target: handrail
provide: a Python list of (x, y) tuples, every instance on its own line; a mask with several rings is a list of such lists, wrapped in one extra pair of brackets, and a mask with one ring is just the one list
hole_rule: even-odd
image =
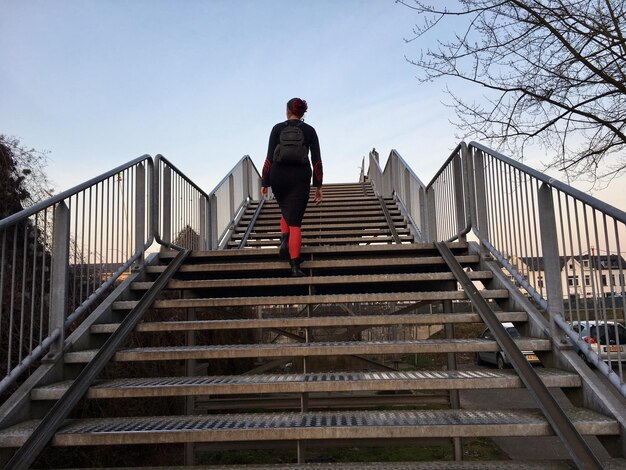
[(626, 223), (626, 212), (562, 182), (536, 170), (520, 162), (491, 149), (477, 142), (472, 141), (468, 144), (468, 148), (474, 148), (490, 154), (505, 162), (512, 167), (524, 172), (540, 181), (544, 182), (558, 190), (563, 191), (589, 205), (601, 210), (612, 217), (621, 222)]
[[(476, 142), (460, 142), (422, 192), (406, 191), (407, 183), (415, 176), (406, 163), (395, 151), (391, 152), (383, 171), (374, 155), (370, 153), (368, 176), (378, 194), (396, 196), (400, 206), (410, 208), (405, 215), (414, 219), (423, 241), (450, 241), (463, 238), (470, 231), (479, 239), (482, 253), (490, 253), (509, 273), (516, 284), (526, 290), (532, 299), (549, 312), (556, 347), (573, 344), (578, 353), (605, 374), (611, 383), (625, 396), (626, 342), (619, 326), (626, 324), (626, 262), (621, 251), (626, 235), (626, 212), (621, 210)], [(600, 355), (602, 338), (611, 338), (612, 344)], [(421, 210), (415, 218), (417, 203)], [(575, 331), (572, 325), (579, 325)]]
[[(127, 315), (116, 333), (110, 337), (91, 363), (84, 368), (62, 399), (57, 402), (9, 463), (7, 468), (20, 468), (30, 465), (140, 318), (143, 313), (192, 248), (217, 249), (254, 193), (260, 193), (260, 175), (249, 156), (244, 156), (217, 186), (208, 194), (164, 157), (158, 154), (154, 164), (151, 156), (146, 155), (129, 162), (0, 221), (0, 321), (5, 322), (3, 298), (6, 284), (11, 285), (7, 325), (0, 324), (0, 333), (8, 335), (7, 373), (0, 382), (0, 393), (4, 392), (46, 353), (55, 361), (62, 360), (66, 330), (74, 325), (116, 281), (124, 272), (143, 263), (144, 252), (155, 240), (162, 245), (180, 252), (131, 313)], [(38, 334), (38, 345), (35, 336), (35, 294), (40, 295)], [(220, 214), (224, 207), (229, 207), (228, 220), (219, 238)], [(80, 287), (79, 303), (71, 302), (76, 308), (67, 313), (67, 306), (72, 295), (76, 296), (77, 283)], [(188, 241), (195, 228), (203, 244), (197, 247)], [(29, 306), (26, 301), (25, 287), (32, 284)], [(18, 323), (20, 327), (19, 337), (14, 340), (12, 332)], [(30, 332), (29, 344), (24, 338), (24, 324)], [(171, 238), (179, 228), (183, 236), (180, 240)], [(49, 325), (49, 335), (44, 337), (43, 330), (44, 321)], [(51, 298), (49, 306), (43, 305), (46, 295)], [(108, 256), (110, 249), (117, 253), (114, 259)], [(23, 347), (29, 347), (29, 353), (23, 358)], [(48, 283), (46, 276), (47, 269), (53, 273)], [(12, 352), (15, 348), (17, 359), (12, 361)], [(82, 280), (84, 272), (87, 276), (86, 287)], [(16, 301), (17, 291), (21, 292), (21, 298)], [(25, 275), (32, 270), (32, 280)], [(45, 309), (49, 315), (44, 319)]]
[(461, 142), (456, 147), (426, 187), (428, 206), (429, 241), (445, 241), (449, 242), (458, 239), (462, 239), (471, 229), (471, 223), (469, 212), (470, 207), (465, 166), (467, 147), (465, 143)]
[(426, 187), (429, 188), (433, 185), (445, 170), (448, 166), (458, 154), (459, 150), (461, 150), (465, 147), (465, 143), (461, 141), (455, 148), (439, 169), (431, 179), (429, 183), (428, 183)]
[(100, 297), (126, 270), (143, 263), (143, 253), (153, 242), (150, 220), (151, 183), (153, 176), (153, 161), (149, 155), (143, 155), (8, 217), (0, 221), (0, 316), (0, 342), (6, 345), (7, 354), (0, 365), (0, 394), (8, 388), (46, 353), (54, 357), (62, 352), (67, 330), (72, 327), (98, 302)]
[(456, 279), (463, 287), (466, 294), (483, 321), (489, 328), (499, 346), (506, 354), (520, 378), (539, 407), (554, 431), (564, 444), (579, 469), (599, 469), (604, 468), (595, 455), (533, 368), (529, 363), (485, 300), (446, 244), (442, 242), (436, 242), (435, 245)]
[[(244, 156), (210, 193), (204, 191), (165, 157), (158, 155), (154, 162), (149, 155), (143, 155), (0, 221), (0, 285), (12, 287), (0, 292), (0, 339), (8, 348), (8, 357), (0, 366), (0, 393), (6, 390), (25, 371), (47, 352), (54, 355), (62, 350), (66, 331), (82, 318), (123, 273), (143, 262), (144, 253), (155, 241), (170, 248), (216, 249), (222, 246), (237, 217), (255, 194), (260, 193), (260, 175), (249, 156)], [(19, 324), (19, 333), (9, 335)]]
[(146, 161), (152, 164), (152, 158), (146, 154), (142, 156), (130, 161), (91, 179), (86, 181), (36, 204), (0, 220), (0, 230), (7, 228), (12, 225), (58, 203), (76, 194), (121, 172), (134, 166), (139, 163)]
[(380, 164), (377, 158), (379, 154), (370, 151), (368, 174), (368, 179), (372, 182), (375, 192), (382, 197), (394, 196), (408, 219), (415, 233), (416, 239), (422, 241), (427, 238), (426, 201), (426, 187), (396, 150), (391, 150), (384, 170), (381, 170)]
[(572, 345), (581, 357), (598, 368), (622, 395), (626, 396), (624, 377), (626, 354), (626, 342), (619, 326), (626, 324), (626, 262), (621, 251), (626, 233), (626, 212), (619, 209), (482, 145), (472, 142), (468, 146), (469, 179), (472, 183), (472, 227), (484, 250), (491, 253), (507, 270), (516, 283), (525, 289), (536, 302), (549, 313), (553, 327), (552, 336), (557, 347)]
[(420, 186), (424, 186), (424, 184), (421, 180), (414, 172), (412, 169), (406, 162), (396, 149), (392, 149), (390, 154), (394, 155), (397, 160), (402, 163), (403, 166), (409, 173), (419, 184)]
[(176, 273), (190, 252), (189, 250), (181, 250), (160, 275), (151, 287), (143, 295), (135, 307), (124, 317), (116, 331), (109, 336), (104, 344), (73, 381), (67, 390), (55, 403), (38, 424), (25, 442), (16, 452), (5, 466), (5, 470), (29, 468), (34, 462), (75, 407), (104, 368), (110, 361), (116, 352), (124, 343), (162, 290)]
[[(260, 193), (260, 175), (249, 156), (243, 156), (228, 174), (222, 179), (209, 194), (204, 191), (171, 162), (161, 155), (157, 155), (155, 159), (156, 175), (154, 184), (157, 203), (153, 208), (154, 231), (157, 241), (166, 246), (205, 250), (221, 248), (233, 227), (233, 223), (255, 194)], [(182, 203), (181, 198), (185, 199)]]

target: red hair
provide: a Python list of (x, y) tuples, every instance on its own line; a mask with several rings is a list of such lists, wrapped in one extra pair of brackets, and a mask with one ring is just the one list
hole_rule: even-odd
[(299, 98), (291, 98), (287, 103), (287, 109), (294, 115), (300, 118), (304, 115), (308, 108), (307, 102)]

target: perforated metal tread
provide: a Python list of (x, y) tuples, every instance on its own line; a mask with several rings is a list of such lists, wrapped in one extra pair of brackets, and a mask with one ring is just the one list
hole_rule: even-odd
[[(264, 465), (242, 465), (230, 466), (226, 465), (181, 467), (168, 467), (169, 470), (235, 470), (286, 470), (299, 469), (322, 470), (459, 470), (563, 470), (576, 468), (573, 464), (563, 461), (533, 461), (521, 462), (508, 460), (479, 462), (475, 461), (447, 462), (381, 462), (331, 463), (270, 464)], [(603, 468), (607, 470), (622, 470), (626, 468), (626, 459), (610, 459), (602, 462)], [(103, 468), (99, 467), (98, 470), (163, 470), (163, 467), (111, 468)], [(95, 469), (80, 469), (84, 470), (97, 470)]]
[[(454, 462), (414, 462), (332, 463), (275, 464), (261, 465), (242, 465), (230, 466), (226, 465), (182, 467), (168, 467), (169, 470), (281, 470), (303, 469), (316, 470), (440, 470), (565, 470), (574, 468), (566, 462), (556, 461), (541, 461), (519, 462), (505, 460), (501, 461), (477, 462), (470, 461)], [(163, 470), (163, 467), (143, 467), (131, 468), (125, 467), (123, 468), (99, 468), (98, 470)], [(604, 462), (606, 470), (617, 470), (625, 467), (612, 466), (624, 463), (615, 461), (615, 463), (609, 462)], [(80, 469), (84, 470), (95, 470), (97, 469)]]
[[(301, 254), (306, 255), (310, 254), (325, 255), (331, 255), (334, 253), (361, 255), (383, 254), (387, 255), (391, 253), (398, 254), (414, 253), (418, 255), (422, 255), (430, 253), (438, 253), (433, 243), (421, 243), (416, 242), (409, 244), (379, 245), (364, 246), (358, 245), (336, 246), (317, 246), (315, 247), (303, 246)], [(259, 257), (274, 256), (276, 251), (257, 250), (243, 249), (236, 249), (206, 251), (198, 250), (192, 252), (188, 259), (208, 258), (212, 259), (246, 257)], [(465, 242), (450, 242), (445, 245), (455, 252), (466, 250), (469, 245)], [(165, 259), (174, 258), (175, 252), (170, 250), (166, 250), (159, 253), (159, 257)], [(303, 224), (303, 230), (307, 225)]]
[[(322, 285), (380, 283), (451, 281), (456, 281), (452, 273), (440, 272), (442, 273), (413, 273), (391, 274), (347, 275), (314, 276), (297, 278), (291, 277), (261, 278), (226, 279), (198, 280), (173, 280), (168, 283), (166, 289), (178, 289), (219, 288), (236, 286), (240, 288), (255, 286), (284, 286), (307, 285)], [(473, 280), (489, 280), (493, 278), (493, 274), (489, 271), (474, 271), (467, 274)], [(154, 282), (134, 282), (130, 288), (134, 290), (148, 290)]]
[[(387, 268), (413, 266), (423, 266), (444, 265), (443, 258), (435, 256), (430, 257), (382, 258), (379, 257), (352, 259), (324, 259), (317, 261), (307, 261), (305, 257), (302, 265), (302, 269), (333, 269), (383, 267)], [(280, 270), (289, 265), (284, 262), (276, 261), (260, 261), (258, 262), (242, 262), (199, 264), (186, 264), (181, 267), (180, 272), (219, 272), (242, 271), (271, 270)], [(478, 263), (478, 255), (463, 255), (457, 257), (460, 263), (467, 265)], [(146, 266), (147, 273), (159, 273), (164, 271), (165, 266)]]
[[(302, 237), (302, 244), (315, 245), (334, 244), (365, 243), (387, 243), (391, 244), (395, 241), (394, 237), (390, 235), (370, 235), (356, 236), (350, 235), (343, 237), (326, 238), (313, 236), (316, 234), (308, 234)], [(245, 246), (256, 247), (278, 246), (278, 239), (269, 240), (249, 238)], [(413, 239), (413, 235), (399, 235), (399, 243), (410, 243)], [(228, 243), (229, 246), (239, 246), (239, 241), (233, 241)]]
[[(71, 420), (58, 431), (51, 443), (60, 446), (140, 444), (149, 443), (218, 442), (325, 439), (473, 437), (486, 436), (542, 436), (553, 435), (550, 426), (539, 410), (431, 410), (409, 411), (373, 411), (235, 414), (146, 417)], [(573, 408), (567, 410), (567, 414), (580, 433), (587, 435), (615, 435), (619, 433), (619, 425), (617, 421), (587, 409)], [(0, 446), (11, 447), (22, 445), (38, 421), (27, 421), (0, 432)]]
[[(156, 309), (179, 308), (226, 307), (275, 305), (291, 305), (353, 303), (392, 302), (412, 302), (446, 300), (466, 300), (468, 295), (463, 291), (426, 291), (420, 292), (377, 293), (347, 294), (294, 295), (288, 296), (261, 296), (237, 297), (185, 299), (173, 300), (156, 300), (151, 307)], [(486, 299), (507, 299), (510, 293), (504, 289), (495, 289), (493, 290), (481, 290), (480, 294)], [(137, 305), (139, 301), (118, 301), (113, 303), (113, 310), (130, 310)]]
[[(384, 228), (360, 228), (357, 230), (349, 228), (341, 229), (330, 229), (315, 231), (310, 231), (308, 234), (308, 238), (314, 238), (350, 236), (358, 235), (363, 236), (384, 236), (389, 235), (391, 229), (383, 227)], [(265, 230), (261, 231), (254, 230), (248, 239), (280, 239), (282, 233), (275, 227), (270, 231)], [(396, 231), (400, 234), (409, 235), (411, 230), (405, 227), (396, 227)], [(232, 241), (239, 240), (242, 238), (242, 234), (235, 233), (231, 238)]]
[[(444, 265), (443, 261), (432, 244), (405, 243), (407, 244), (354, 245), (303, 246), (301, 252), (305, 267), (314, 268), (352, 267), (353, 268), (366, 267), (373, 263), (377, 266), (409, 266)], [(263, 249), (256, 249), (250, 248), (207, 251), (194, 251), (180, 271), (191, 271), (201, 268), (206, 270), (213, 266), (219, 266), (220, 270), (251, 269), (274, 269), (285, 264), (277, 261), (278, 247)], [(478, 256), (474, 254), (465, 254), (468, 244), (451, 244), (450, 249), (457, 253), (459, 261), (464, 264), (474, 264), (478, 262)], [(167, 251), (159, 254), (161, 259), (165, 260), (173, 257), (173, 253)], [(157, 266), (152, 266), (152, 270), (158, 273)], [(230, 264), (236, 265), (229, 269)], [(309, 261), (312, 256), (315, 260)]]
[[(93, 385), (87, 394), (87, 398), (120, 398), (161, 396), (281, 393), (368, 391), (429, 390), (504, 388), (519, 388), (523, 386), (518, 376), (512, 371), (488, 370), (444, 371), (370, 372), (351, 372), (292, 374), (269, 374), (226, 376), (134, 378), (107, 381)], [(547, 387), (579, 387), (582, 381), (578, 375), (554, 369), (538, 368), (537, 372)], [(66, 381), (35, 389), (31, 394), (33, 400), (58, 399), (72, 382)]]
[[(138, 324), (135, 332), (184, 331), (217, 330), (222, 329), (290, 328), (309, 327), (337, 327), (360, 326), (407, 325), (438, 325), (448, 323), (482, 323), (479, 313), (466, 313), (415, 314), (331, 316), (305, 317), (276, 317), (260, 319), (234, 319), (212, 320), (178, 321), (146, 322)], [(524, 312), (496, 312), (496, 316), (503, 322), (522, 322), (528, 320), (528, 314)], [(90, 331), (95, 334), (112, 333), (118, 328), (119, 323), (93, 324)]]
[[(300, 357), (342, 355), (368, 355), (420, 353), (498, 351), (499, 348), (495, 341), (480, 339), (436, 339), (407, 341), (339, 342), (294, 343), (290, 344), (257, 344), (165, 347), (133, 348), (119, 350), (114, 357), (114, 361), (142, 361), (165, 360), (244, 358), (249, 357)], [(546, 339), (526, 338), (517, 338), (516, 342), (521, 350), (546, 351), (551, 349), (551, 341)], [(96, 355), (97, 349), (65, 353), (64, 358), (66, 363), (82, 363), (90, 361)]]

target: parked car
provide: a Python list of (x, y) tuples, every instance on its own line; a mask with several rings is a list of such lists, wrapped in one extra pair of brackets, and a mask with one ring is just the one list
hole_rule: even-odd
[[(589, 344), (592, 350), (596, 352), (603, 361), (607, 362), (610, 356), (611, 360), (626, 360), (626, 328), (621, 324), (610, 321), (588, 321), (580, 322), (576, 321), (572, 323), (572, 327), (580, 336), (583, 340)], [(577, 353), (587, 362), (587, 359), (576, 343), (574, 347)]]
[[(486, 363), (495, 365), (500, 369), (511, 367), (511, 363), (507, 355), (502, 351), (495, 351), (491, 352), (476, 352), (476, 363), (480, 365)], [(507, 322), (502, 324), (511, 338), (515, 339), (521, 337), (518, 331), (512, 323)], [(532, 351), (521, 351), (530, 363), (536, 364), (540, 363), (538, 356)], [(478, 338), (496, 341), (490, 330), (487, 328)]]

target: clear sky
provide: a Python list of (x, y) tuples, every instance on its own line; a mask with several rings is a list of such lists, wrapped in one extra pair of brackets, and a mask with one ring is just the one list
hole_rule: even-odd
[(454, 112), (443, 104), (445, 83), (418, 85), (415, 68), (404, 59), (419, 55), (419, 45), (405, 42), (417, 20), (413, 11), (390, 0), (201, 0), (0, 0), (0, 133), (18, 137), (25, 146), (50, 151), (48, 174), (60, 191), (143, 154), (163, 154), (209, 192), (243, 155), (249, 154), (259, 169), (263, 166), (270, 128), (285, 118), (285, 101), (297, 95), (310, 103), (305, 119), (318, 130), (327, 182), (356, 182), (362, 158), (375, 146), (384, 162), (391, 148), (397, 149), (424, 183), (429, 181), (457, 144), (456, 131), (449, 123)]

